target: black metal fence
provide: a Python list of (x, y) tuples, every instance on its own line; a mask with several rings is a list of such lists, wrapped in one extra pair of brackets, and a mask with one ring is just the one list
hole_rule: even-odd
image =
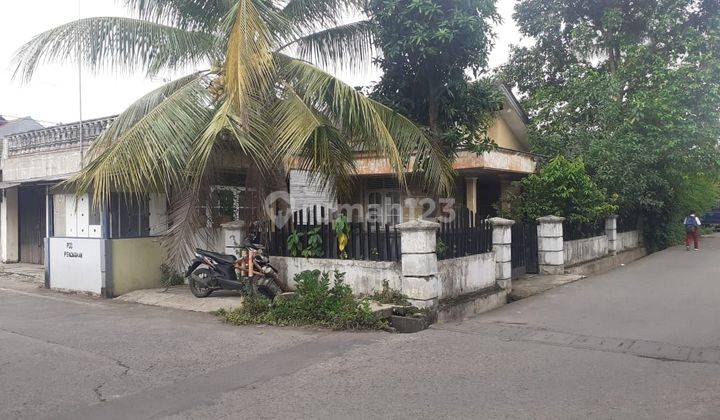
[(492, 251), (492, 227), (488, 220), (484, 217), (476, 214), (465, 208), (460, 208), (455, 210), (456, 214), (454, 220), (443, 223), (440, 223), (440, 228), (437, 234), (437, 255), (440, 260), (478, 254), (486, 253)]
[(524, 222), (518, 221), (511, 227), (511, 259), (512, 277), (517, 277), (527, 273), (539, 273), (539, 268), (538, 247), (537, 222), (531, 221)]
[(566, 220), (563, 225), (563, 239), (566, 241), (571, 240), (575, 240), (600, 236), (605, 234), (605, 219), (604, 218), (595, 222), (589, 223), (579, 223)]
[[(291, 219), (280, 227), (268, 227), (262, 232), (263, 240), (267, 247), (270, 255), (281, 256), (380, 261), (400, 261), (400, 233), (394, 225), (375, 222), (348, 222), (349, 231), (347, 235), (347, 243), (343, 251), (339, 250), (338, 233), (335, 229), (337, 219), (331, 220), (328, 208), (315, 206), (305, 211), (300, 210), (293, 213)], [(298, 241), (293, 245), (294, 240)]]

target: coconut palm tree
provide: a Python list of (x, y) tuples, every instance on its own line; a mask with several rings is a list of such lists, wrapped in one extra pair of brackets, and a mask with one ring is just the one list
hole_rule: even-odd
[(320, 67), (355, 68), (372, 56), (371, 26), (367, 20), (345, 23), (342, 18), (358, 11), (362, 7), (357, 0), (122, 0), (134, 17), (99, 17), (78, 20), (44, 32), (25, 44), (16, 55), (17, 75), (29, 80), (37, 67), (47, 61), (78, 61), (95, 71), (110, 70), (118, 72), (141, 71), (149, 75), (205, 66), (207, 70), (197, 71), (167, 83), (137, 100), (94, 142), (89, 155), (93, 158), (72, 181), (78, 192), (93, 191), (95, 202), (107, 200), (111, 191), (163, 191), (173, 196), (172, 225), (168, 232), (172, 256), (183, 256), (193, 245), (193, 232), (203, 224), (197, 209), (204, 199), (212, 177), (213, 157), (229, 146), (238, 150), (265, 176), (275, 168), (305, 168), (334, 192), (348, 187), (354, 171), (354, 153), (367, 150), (385, 156), (401, 181), (410, 170), (440, 192), (450, 190), (453, 174), (448, 160), (419, 126), (359, 92)]

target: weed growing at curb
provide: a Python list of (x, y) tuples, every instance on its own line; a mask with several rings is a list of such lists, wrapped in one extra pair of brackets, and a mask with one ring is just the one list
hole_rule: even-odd
[(264, 297), (252, 296), (246, 298), (243, 306), (232, 310), (222, 309), (214, 313), (225, 321), (234, 325), (265, 324), (283, 326), (296, 326), (309, 325), (342, 330), (383, 329), (387, 324), (373, 314), (366, 299), (357, 300), (353, 295), (350, 286), (343, 282), (344, 274), (337, 271), (333, 273), (334, 282), (331, 287), (331, 273), (316, 270), (299, 273), (295, 278), (297, 285), (295, 294), (272, 302)]
[(409, 306), (410, 304), (406, 297), (401, 291), (390, 288), (388, 280), (383, 281), (383, 286), (382, 291), (377, 291), (373, 294), (369, 296), (369, 299), (384, 304), (392, 304), (402, 306)]

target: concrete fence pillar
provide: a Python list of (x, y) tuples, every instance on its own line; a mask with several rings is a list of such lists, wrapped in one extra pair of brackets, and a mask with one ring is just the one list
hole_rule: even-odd
[(488, 220), (493, 226), (492, 235), (492, 239), (493, 251), (495, 255), (496, 277), (496, 281), (499, 286), (509, 292), (511, 291), (512, 268), (511, 257), (511, 241), (512, 237), (511, 228), (515, 221), (496, 217)]
[(608, 253), (611, 255), (616, 255), (618, 251), (619, 245), (617, 237), (617, 223), (618, 215), (609, 215), (605, 220), (605, 231), (608, 241)]
[(440, 288), (438, 276), (438, 267), (436, 249), (436, 233), (440, 226), (438, 223), (419, 219), (397, 225), (397, 229), (401, 232), (401, 256), (402, 278), (402, 292), (407, 296), (410, 303), (419, 308), (437, 307), (440, 293)]
[(538, 248), (539, 268), (540, 274), (564, 274), (564, 254), (563, 231), (563, 225), (564, 217), (550, 216), (538, 217)]
[(244, 221), (231, 221), (233, 222), (228, 222), (221, 225), (223, 240), (223, 253), (231, 255), (238, 255), (239, 247), (242, 246), (246, 234), (245, 223)]

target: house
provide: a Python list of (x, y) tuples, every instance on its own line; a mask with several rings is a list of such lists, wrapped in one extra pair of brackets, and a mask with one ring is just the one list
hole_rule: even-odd
[[(503, 192), (512, 187), (510, 183), (536, 171), (539, 157), (529, 152), (527, 129), (528, 118), (509, 88), (500, 85), (504, 98), (503, 109), (499, 112), (487, 133), (497, 146), (494, 150), (480, 154), (461, 150), (452, 164), (457, 173), (454, 194), (447, 203), (455, 209), (464, 208), (479, 216), (491, 217), (497, 214), (495, 205), (500, 202)], [(410, 180), (407, 189), (400, 187), (393, 170), (387, 159), (372, 153), (363, 153), (356, 156), (357, 177), (356, 187), (352, 196), (346, 198), (349, 203), (362, 205), (362, 214), (352, 213), (353, 220), (360, 221), (368, 216), (383, 224), (395, 224), (414, 219), (422, 215), (432, 216), (441, 210), (439, 203), (433, 211), (422, 204), (428, 193), (419, 185)], [(289, 197), (294, 210), (308, 209), (316, 206), (334, 209), (344, 207), (344, 203), (331, 196), (305, 171), (291, 170), (289, 178)]]
[[(91, 195), (78, 196), (72, 191), (63, 191), (58, 185), (78, 172), (86, 162), (89, 146), (114, 119), (109, 117), (10, 134), (2, 138), (2, 201), (0, 205), (0, 247), (3, 262), (21, 262), (45, 265), (46, 285), (50, 287), (85, 291), (106, 296), (115, 296), (135, 289), (157, 286), (160, 274), (159, 267), (166, 257), (157, 237), (167, 229), (168, 198), (164, 194), (148, 193), (138, 200), (119, 192), (113, 193), (109, 203), (93, 205)], [(513, 181), (535, 171), (538, 157), (528, 152), (527, 118), (510, 91), (505, 90), (505, 103), (488, 133), (498, 147), (484, 154), (461, 151), (453, 163), (457, 172), (452, 207), (467, 209), (479, 217), (491, 216), (495, 211), (494, 205)], [(358, 218), (371, 217), (380, 222), (395, 225), (424, 214), (422, 199), (427, 195), (421, 185), (410, 182), (408, 189), (399, 187), (389, 163), (381, 156), (366, 153), (357, 155), (357, 187), (348, 199), (351, 205), (362, 208)], [(222, 223), (242, 220), (249, 222), (263, 217), (262, 195), (270, 192), (249, 187), (251, 171), (242, 165), (247, 159), (224, 152), (213, 162), (217, 178), (213, 186), (216, 201), (205, 211), (218, 232)], [(286, 185), (278, 187), (288, 193), (293, 211), (317, 205), (336, 210), (341, 204), (310, 179), (308, 172), (291, 168)], [(205, 242), (207, 248), (222, 252), (228, 244), (222, 234)]]

